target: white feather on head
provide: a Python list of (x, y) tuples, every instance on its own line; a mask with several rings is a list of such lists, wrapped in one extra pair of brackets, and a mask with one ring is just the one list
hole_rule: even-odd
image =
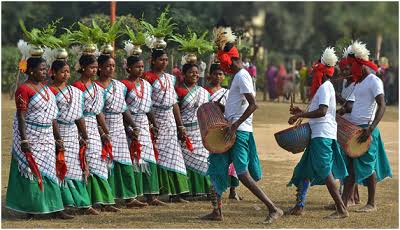
[(351, 50), (353, 54), (354, 52), (355, 57), (359, 58), (365, 61), (368, 61), (369, 59), (370, 51), (366, 48), (366, 44), (356, 40), (351, 46)]
[(185, 55), (183, 55), (181, 60), (181, 64), (182, 66), (186, 64), (188, 62), (186, 60), (187, 54)]
[(335, 66), (335, 65), (338, 60), (338, 58), (335, 53), (334, 47), (327, 47), (324, 51), (321, 57), (321, 63), (328, 66), (332, 67)]
[(124, 49), (126, 52), (128, 57), (129, 56), (130, 56), (134, 47), (134, 46), (129, 39), (128, 41), (124, 41)]
[(20, 51), (22, 55), (21, 59), (23, 60), (27, 60), (30, 56), (29, 51), (31, 47), (31, 45), (30, 45), (25, 41), (21, 39), (20, 39), (17, 44), (17, 46)]
[(213, 29), (213, 33), (214, 41), (217, 46), (220, 50), (224, 49), (224, 48), (227, 43), (231, 43), (235, 42), (237, 37), (236, 36), (232, 31), (231, 27), (220, 27), (222, 26)]
[(352, 47), (350, 44), (348, 47), (343, 49), (342, 59), (343, 58), (347, 58), (349, 54), (352, 54)]
[(44, 48), (43, 58), (45, 59), (48, 66), (51, 66), (54, 61), (56, 60), (56, 53), (57, 53), (56, 49), (52, 49), (48, 47), (44, 47)]

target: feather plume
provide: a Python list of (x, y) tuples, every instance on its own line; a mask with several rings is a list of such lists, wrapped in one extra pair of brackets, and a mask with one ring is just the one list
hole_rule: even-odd
[(342, 59), (343, 58), (347, 58), (349, 54), (352, 54), (352, 47), (350, 44), (348, 47), (343, 49)]
[(214, 41), (218, 48), (218, 49), (222, 50), (225, 46), (227, 43), (231, 43), (235, 42), (236, 38), (236, 37), (233, 33), (231, 27), (216, 27), (218, 28), (214, 28), (213, 31)]
[(338, 58), (335, 53), (334, 47), (327, 47), (323, 53), (321, 57), (321, 61), (324, 65), (331, 66), (329, 67), (335, 66), (335, 65), (338, 60)]
[(368, 61), (369, 59), (370, 51), (366, 48), (366, 44), (358, 41), (356, 41), (351, 45), (352, 49), (352, 53), (354, 53), (355, 57), (359, 58), (365, 61)]
[(128, 57), (129, 56), (130, 56), (134, 47), (134, 46), (131, 42), (131, 40), (127, 40), (129, 41), (124, 41), (124, 49), (126, 52)]
[(28, 43), (21, 39), (21, 40), (18, 41), (17, 46), (20, 51), (22, 55), (21, 59), (24, 60), (28, 59), (30, 57), (29, 52), (29, 51), (31, 47)]
[(56, 59), (56, 51), (57, 53), (56, 49), (52, 49), (48, 47), (44, 47), (44, 49), (43, 58), (45, 59), (48, 66), (52, 66), (51, 65)]

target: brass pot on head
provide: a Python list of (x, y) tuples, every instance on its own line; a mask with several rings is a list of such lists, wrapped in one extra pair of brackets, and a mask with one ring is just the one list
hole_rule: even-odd
[(68, 55), (68, 54), (65, 48), (58, 48), (56, 51), (56, 59), (59, 60), (63, 60), (67, 59)]
[(197, 63), (197, 56), (193, 53), (189, 53), (188, 55), (187, 53), (185, 60), (186, 58), (186, 63), (194, 64)]
[(95, 44), (87, 44), (83, 46), (83, 53), (86, 54), (94, 54), (96, 52), (96, 48)]
[(155, 41), (153, 44), (154, 48), (157, 49), (165, 49), (167, 47), (167, 43), (164, 41), (164, 37), (157, 37), (156, 36)]
[(30, 51), (29, 49), (29, 54), (33, 57), (41, 57), (43, 55), (44, 51), (40, 46), (31, 46)]
[(102, 46), (101, 49), (101, 53), (107, 55), (112, 55), (112, 54), (114, 50), (113, 46), (110, 44), (106, 44)]
[(133, 50), (132, 48), (131, 55), (134, 56), (138, 56), (142, 54), (142, 50), (140, 46), (141, 45), (133, 45)]

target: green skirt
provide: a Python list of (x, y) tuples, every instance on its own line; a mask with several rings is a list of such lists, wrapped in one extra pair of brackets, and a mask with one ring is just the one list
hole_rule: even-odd
[(309, 179), (312, 185), (325, 185), (325, 181), (329, 174), (332, 173), (335, 179), (344, 179), (348, 174), (341, 150), (339, 145), (337, 141), (333, 139), (317, 137), (318, 138), (313, 138), (303, 154), (299, 162), (296, 166), (294, 170), (292, 178), (288, 185), (294, 184), (298, 187), (305, 179)]
[(209, 176), (204, 176), (192, 170), (187, 168), (187, 176), (188, 180), (189, 194), (192, 195), (200, 195), (209, 194), (210, 192), (210, 187), (211, 183), (210, 178)]
[[(367, 181), (366, 179), (372, 175), (375, 171), (376, 175), (377, 182), (381, 181), (387, 177), (392, 177), (392, 173), (389, 160), (388, 160), (384, 145), (381, 138), (379, 129), (375, 128), (371, 134), (372, 138), (370, 146), (368, 150), (365, 154), (360, 157), (353, 159), (353, 164), (355, 175), (355, 182), (358, 184), (362, 184), (366, 185)], [(347, 163), (350, 158), (347, 156)], [(366, 127), (366, 125), (362, 125), (361, 127)]]
[(160, 190), (160, 194), (176, 195), (186, 193), (190, 192), (189, 191), (187, 177), (188, 176), (172, 171), (170, 171), (166, 169), (159, 166), (158, 167), (158, 171)]
[(91, 206), (91, 203), (89, 195), (84, 181), (81, 181), (69, 179), (66, 178), (62, 184), (61, 187), (61, 194), (64, 206), (68, 206), (82, 208), (87, 208)]
[(112, 193), (112, 190), (107, 180), (103, 179), (98, 176), (94, 174), (88, 177), (88, 182), (87, 189), (92, 204), (115, 204), (114, 197)]
[(125, 199), (136, 198), (137, 196), (135, 177), (132, 165), (125, 165), (118, 162), (114, 162), (113, 167), (110, 171), (108, 179), (108, 181), (110, 185), (113, 196), (117, 199)]
[(158, 174), (157, 164), (151, 162), (147, 162), (148, 165), (146, 170), (141, 169), (140, 168), (141, 172), (135, 172), (136, 184), (137, 192), (142, 195), (159, 194), (160, 190)]
[(54, 182), (45, 176), (43, 176), (43, 193), (39, 187), (36, 178), (33, 181), (20, 175), (17, 162), (14, 158), (12, 158), (10, 168), (10, 172), (7, 192), (6, 195), (6, 207), (15, 211), (33, 214), (43, 214), (55, 212), (64, 210), (64, 207), (59, 186)]

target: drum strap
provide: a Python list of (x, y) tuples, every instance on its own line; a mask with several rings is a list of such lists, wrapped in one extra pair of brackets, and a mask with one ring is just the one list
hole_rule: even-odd
[(227, 90), (225, 90), (225, 92), (223, 94), (216, 102), (220, 103), (220, 102), (224, 97), (227, 91), (228, 93), (228, 90)]
[(304, 179), (302, 183), (298, 186), (297, 191), (296, 198), (296, 206), (304, 207), (305, 206), (305, 202), (307, 193), (310, 186), (310, 181), (308, 179)]

